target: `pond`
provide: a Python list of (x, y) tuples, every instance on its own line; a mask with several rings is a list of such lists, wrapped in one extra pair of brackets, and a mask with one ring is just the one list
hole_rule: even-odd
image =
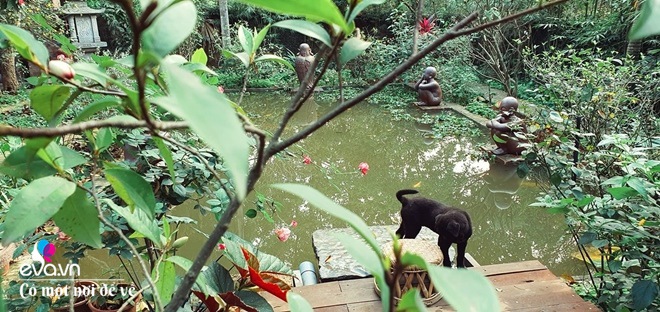
[[(362, 103), (326, 125), (314, 134), (289, 149), (288, 153), (269, 162), (262, 178), (256, 186), (256, 192), (281, 203), (282, 209), (271, 216), (275, 222), (269, 222), (261, 213), (254, 218), (247, 217), (244, 212), (255, 207), (255, 194), (251, 195), (232, 223), (230, 231), (259, 246), (260, 250), (278, 256), (296, 269), (302, 261), (316, 261), (312, 243), (312, 233), (318, 229), (348, 226), (344, 223), (312, 207), (301, 199), (268, 187), (274, 183), (300, 183), (310, 185), (360, 216), (370, 225), (385, 225), (398, 224), (400, 204), (395, 197), (396, 191), (407, 188), (416, 188), (422, 195), (468, 211), (472, 219), (474, 233), (466, 249), (481, 265), (537, 259), (557, 274), (580, 274), (584, 266), (570, 256), (575, 250), (573, 242), (566, 232), (563, 216), (549, 214), (541, 208), (529, 206), (541, 190), (530, 178), (521, 179), (516, 176), (515, 167), (491, 164), (474, 156), (479, 143), (488, 143), (488, 134), (478, 137), (463, 136), (429, 140), (424, 134), (429, 127), (409, 121), (394, 121), (388, 110), (373, 104)], [(242, 105), (256, 125), (267, 131), (274, 131), (281, 115), (289, 103), (289, 95), (256, 94), (245, 97)], [(191, 217), (199, 222), (193, 228), (181, 226), (180, 234), (191, 238), (178, 254), (193, 259), (205, 239), (199, 232), (210, 232), (215, 225), (215, 218), (210, 215), (200, 216), (199, 210), (192, 209), (195, 203), (184, 203), (172, 211), (174, 215)], [(300, 129), (334, 107), (334, 103), (316, 101), (303, 107), (292, 121), (286, 134)], [(113, 271), (118, 273), (116, 258), (107, 259), (107, 251), (95, 252), (82, 261), (83, 274), (87, 263), (103, 266), (94, 272)], [(280, 225), (289, 225), (293, 219), (297, 222), (289, 239), (283, 242), (273, 233)], [(358, 165), (362, 162), (368, 162), (370, 169), (366, 175), (359, 174)], [(420, 115), (420, 111), (410, 108), (409, 114)], [(310, 164), (303, 163), (304, 155), (312, 159)], [(221, 254), (216, 251), (213, 259)]]
[[(289, 150), (289, 155), (270, 161), (255, 191), (282, 203), (282, 210), (274, 215), (274, 223), (269, 222), (260, 214), (254, 219), (245, 216), (245, 211), (254, 207), (255, 196), (251, 196), (234, 220), (230, 230), (247, 240), (255, 242), (262, 251), (278, 256), (296, 268), (304, 260), (316, 261), (312, 243), (312, 234), (314, 230), (332, 227), (348, 227), (345, 223), (311, 207), (301, 199), (268, 187), (274, 183), (300, 183), (310, 185), (360, 216), (370, 225), (398, 224), (400, 204), (393, 195), (400, 189), (415, 188), (424, 196), (464, 209), (470, 213), (475, 231), (466, 249), (481, 265), (538, 259), (557, 274), (574, 273), (581, 266), (571, 256), (575, 249), (574, 244), (566, 232), (562, 216), (548, 214), (541, 208), (528, 206), (540, 192), (536, 183), (530, 179), (519, 179), (514, 167), (490, 164), (473, 156), (477, 145), (489, 141), (487, 133), (480, 137), (449, 137), (429, 141), (424, 134), (427, 126), (408, 121), (393, 121), (389, 111), (376, 105), (363, 103), (353, 108)], [(257, 94), (245, 97), (242, 107), (252, 115), (252, 121), (264, 130), (273, 131), (289, 102), (289, 96)], [(298, 130), (335, 106), (335, 103), (314, 102), (303, 107), (292, 121), (288, 133)], [(282, 225), (288, 225), (293, 219), (299, 224), (291, 229), (293, 236), (284, 242), (279, 241), (273, 230)], [(197, 218), (199, 230), (209, 232), (215, 224), (214, 218)], [(364, 177), (357, 169), (361, 162), (368, 162), (370, 169)], [(203, 237), (198, 232), (188, 231), (192, 242), (201, 242)], [(198, 246), (191, 245), (186, 248), (192, 256)], [(303, 164), (304, 155), (311, 159), (311, 164)], [(411, 107), (410, 114), (422, 114)]]

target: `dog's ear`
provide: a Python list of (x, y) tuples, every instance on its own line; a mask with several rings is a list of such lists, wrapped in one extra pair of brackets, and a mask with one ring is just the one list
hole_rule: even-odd
[(453, 220), (449, 222), (446, 227), (446, 232), (450, 234), (453, 238), (458, 238), (461, 232), (461, 227), (460, 223)]

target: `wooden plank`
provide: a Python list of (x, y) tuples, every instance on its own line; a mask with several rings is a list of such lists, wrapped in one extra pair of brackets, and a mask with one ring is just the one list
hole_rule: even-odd
[(503, 306), (503, 310), (522, 309), (541, 309), (545, 307), (553, 306), (558, 304), (579, 303), (585, 301), (575, 294), (572, 289), (559, 280), (552, 281), (540, 281), (523, 284), (508, 285), (500, 287), (497, 285), (499, 300)]
[(319, 308), (315, 308), (314, 311), (319, 312), (349, 312), (347, 305), (338, 305), (340, 306), (335, 306)]
[(583, 302), (567, 303), (561, 303), (556, 305), (544, 307), (542, 308), (536, 307), (529, 309), (511, 309), (506, 311), (527, 312), (554, 312), (575, 311), (579, 312), (588, 311), (602, 311), (598, 307), (589, 302)]
[[(332, 305), (325, 302), (323, 298), (330, 297), (336, 298), (341, 296), (341, 290), (337, 282), (331, 282), (327, 283), (312, 285), (292, 288), (292, 291), (301, 295), (314, 307), (320, 307)], [(290, 311), (287, 303), (272, 295), (265, 292), (259, 293), (270, 303), (274, 311)]]
[(548, 270), (541, 270), (537, 271), (531, 271), (519, 272), (508, 274), (503, 274), (491, 276), (488, 277), (491, 282), (495, 285), (502, 286), (517, 284), (522, 284), (532, 282), (548, 280), (554, 280), (559, 279), (553, 273)]
[(471, 268), (468, 269), (473, 270), (480, 272), (488, 277), (503, 274), (509, 274), (513, 273), (530, 271), (543, 270), (547, 270), (547, 267), (542, 264), (537, 260), (527, 261), (511, 263), (489, 265)]

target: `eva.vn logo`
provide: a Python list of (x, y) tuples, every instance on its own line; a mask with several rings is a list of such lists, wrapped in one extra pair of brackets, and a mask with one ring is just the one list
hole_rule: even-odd
[(64, 267), (60, 264), (56, 265), (52, 263), (52, 258), (51, 257), (55, 255), (56, 250), (56, 246), (44, 239), (37, 241), (32, 250), (31, 257), (34, 263), (22, 265), (19, 269), (20, 275), (24, 277), (28, 277), (33, 276), (37, 277), (41, 276), (54, 277), (61, 277), (80, 276), (80, 268), (78, 264), (70, 263), (66, 264)]

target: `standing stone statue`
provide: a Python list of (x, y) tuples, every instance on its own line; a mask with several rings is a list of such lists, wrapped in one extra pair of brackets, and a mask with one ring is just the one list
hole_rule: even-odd
[(439, 106), (442, 101), (442, 92), (441, 88), (439, 84), (435, 79), (437, 72), (434, 67), (427, 67), (419, 81), (415, 84), (415, 89), (418, 93), (418, 98), (420, 102), (418, 105), (423, 106)]
[[(308, 44), (304, 43), (299, 46), (299, 52), (295, 59), (295, 68), (299, 81), (302, 85), (305, 77), (310, 69), (313, 62), (314, 62), (315, 58), (311, 51), (311, 49)], [(309, 91), (312, 87), (313, 76), (305, 87)]]
[(502, 101), (498, 103), (499, 115), (495, 118), (487, 122), (486, 125), (491, 131), (491, 137), (497, 146), (497, 148), (492, 151), (493, 154), (498, 155), (510, 154), (515, 155), (520, 155), (525, 148), (520, 145), (520, 143), (524, 143), (525, 140), (518, 137), (515, 133), (524, 134), (526, 130), (523, 119), (518, 116), (517, 111), (519, 105), (517, 99), (513, 97), (505, 97)]

